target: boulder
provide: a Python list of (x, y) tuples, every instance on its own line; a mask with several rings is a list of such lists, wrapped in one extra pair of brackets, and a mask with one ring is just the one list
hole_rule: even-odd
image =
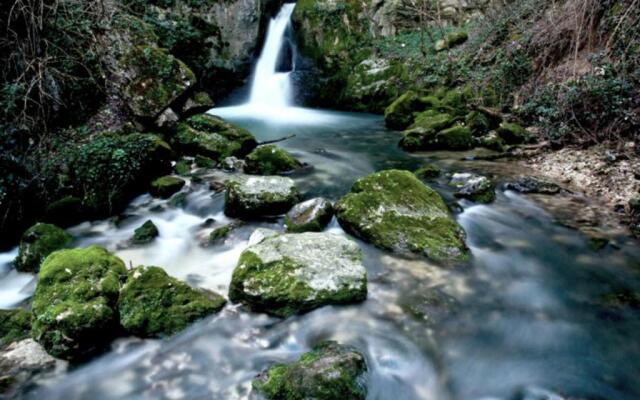
[(47, 257), (41, 265), (32, 305), (33, 316), (32, 327), (32, 335), (52, 356), (68, 360), (81, 360), (101, 350), (115, 337), (119, 330), (118, 315), (116, 305), (121, 287), (127, 275), (126, 267), (122, 261), (101, 247), (92, 247), (56, 251)]
[(458, 151), (467, 150), (473, 148), (475, 143), (474, 139), (469, 128), (459, 124), (457, 124), (449, 128), (443, 130), (437, 133), (431, 145), (433, 149), (451, 150)]
[(293, 180), (289, 178), (274, 176), (254, 177), (252, 176), (247, 178), (227, 181), (226, 185), (225, 202), (225, 214), (231, 217), (248, 218), (248, 219), (262, 216), (279, 215), (287, 212), (299, 201), (300, 194)]
[(450, 183), (450, 185), (456, 187), (455, 197), (468, 199), (475, 202), (482, 203), (489, 203), (495, 200), (495, 195), (494, 186), (490, 179), (486, 177), (469, 173), (457, 173), (452, 176)]
[(333, 400), (337, 399), (364, 400), (366, 396), (366, 388), (364, 384), (364, 377), (367, 371), (365, 357), (353, 347), (342, 345), (335, 342), (327, 341), (315, 346), (311, 351), (304, 354), (296, 362), (289, 364), (277, 364), (272, 366), (254, 380), (253, 387), (269, 400), (288, 399), (300, 399)]
[(403, 139), (401, 140), (400, 145), (403, 149), (410, 151), (437, 149), (436, 136), (438, 132), (451, 126), (456, 122), (456, 118), (449, 114), (440, 112), (433, 110), (427, 110), (417, 115), (413, 124), (404, 133)]
[(157, 179), (152, 182), (151, 186), (149, 191), (152, 196), (161, 198), (165, 199), (170, 197), (174, 194), (178, 192), (183, 188), (186, 183), (184, 180), (173, 176), (165, 176)]
[(221, 166), (224, 171), (230, 172), (243, 171), (246, 164), (245, 161), (237, 158), (238, 157), (230, 156), (232, 157), (227, 157), (222, 160)]
[(21, 340), (30, 337), (31, 327), (31, 312), (21, 309), (13, 309), (11, 310), (0, 310), (0, 348), (13, 342)]
[(446, 206), (439, 194), (421, 182), (410, 171), (388, 170), (375, 173), (356, 181), (350, 192), (336, 203), (336, 215), (341, 226), (348, 232), (383, 249), (401, 253), (412, 253), (426, 256), (437, 261), (463, 261), (468, 259), (469, 254), (464, 242), (465, 234), (461, 227), (452, 219)]
[(130, 271), (126, 282), (122, 288), (118, 305), (121, 326), (129, 333), (141, 337), (162, 337), (177, 333), (196, 321), (219, 311), (224, 307), (226, 300), (221, 296), (213, 292), (193, 289), (188, 285), (169, 276), (162, 268), (150, 266), (140, 266)]
[(405, 129), (412, 124), (414, 117), (414, 113), (420, 110), (423, 105), (418, 94), (412, 91), (408, 91), (399, 97), (385, 109), (385, 114), (384, 112), (386, 126), (392, 129), (401, 130)]
[(209, 243), (213, 244), (220, 241), (228, 236), (231, 231), (240, 225), (237, 223), (230, 223), (225, 225), (224, 225), (214, 229), (209, 236)]
[(478, 146), (483, 147), (487, 149), (499, 152), (503, 152), (508, 148), (504, 141), (498, 135), (495, 131), (488, 132), (488, 134), (477, 139)]
[(277, 175), (290, 172), (301, 167), (302, 163), (286, 151), (274, 145), (266, 145), (258, 147), (248, 154), (245, 160), (244, 172), (248, 174), (261, 175)]
[(134, 234), (131, 240), (131, 244), (140, 245), (147, 244), (153, 241), (159, 234), (159, 232), (156, 226), (151, 220), (147, 220), (139, 227), (134, 230)]
[(531, 136), (524, 128), (517, 124), (513, 123), (506, 122), (502, 122), (496, 131), (499, 137), (504, 140), (504, 142), (511, 145), (527, 143), (531, 140)]
[(215, 104), (208, 94), (204, 92), (195, 93), (187, 99), (182, 107), (182, 113), (188, 116), (203, 113), (213, 108)]
[(213, 160), (211, 158), (199, 155), (196, 155), (194, 159), (195, 165), (200, 168), (214, 168), (216, 164), (217, 163)]
[(243, 157), (256, 147), (257, 143), (255, 139), (251, 133), (244, 129), (227, 122), (217, 117), (204, 114), (200, 114), (191, 117), (178, 125), (177, 131), (174, 141), (177, 147), (188, 154), (206, 156), (218, 161), (230, 156)]
[(414, 175), (420, 179), (433, 179), (439, 177), (441, 174), (441, 169), (433, 164), (427, 164), (414, 171)]
[(465, 120), (465, 124), (471, 131), (474, 137), (481, 137), (488, 133), (490, 128), (490, 121), (486, 115), (478, 111), (472, 111), (466, 115)]
[(27, 272), (38, 272), (41, 263), (48, 255), (57, 250), (67, 247), (72, 242), (72, 237), (64, 230), (54, 225), (42, 223), (38, 223), (27, 230), (21, 238), (18, 255), (15, 261), (15, 266), (18, 271)]
[(289, 211), (285, 217), (285, 223), (288, 232), (301, 232), (312, 231), (319, 232), (324, 230), (331, 220), (334, 214), (331, 202), (323, 198), (314, 198), (296, 205)]
[(250, 239), (251, 245), (243, 252), (233, 273), (229, 293), (230, 300), (234, 302), (242, 302), (254, 310), (283, 317), (317, 308), (325, 305), (351, 303), (365, 300), (367, 295), (367, 284), (366, 271), (362, 264), (362, 252), (355, 242), (345, 237), (327, 233), (310, 232), (295, 234), (275, 234), (258, 231), (258, 238)]
[(25, 392), (32, 388), (33, 383), (46, 372), (55, 369), (61, 372), (66, 369), (66, 363), (57, 360), (47, 354), (43, 347), (31, 338), (27, 338), (19, 341), (14, 341), (7, 345), (0, 353), (0, 397), (4, 399), (20, 398), (24, 397)]
[(560, 193), (562, 189), (557, 184), (533, 177), (529, 176), (523, 176), (514, 181), (505, 183), (504, 188), (506, 190), (513, 190), (521, 193), (530, 194), (541, 194), (552, 195)]

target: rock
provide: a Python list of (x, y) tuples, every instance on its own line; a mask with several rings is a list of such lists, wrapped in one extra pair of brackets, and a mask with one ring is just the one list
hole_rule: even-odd
[(257, 143), (255, 139), (251, 133), (244, 129), (229, 123), (217, 117), (204, 114), (200, 114), (191, 117), (178, 125), (177, 133), (174, 139), (176, 146), (188, 154), (206, 156), (218, 161), (230, 156), (243, 157), (256, 147)]
[(203, 92), (197, 92), (187, 99), (185, 103), (182, 107), (182, 113), (188, 116), (203, 113), (209, 110), (215, 106), (214, 102), (207, 93)]
[(195, 84), (196, 80), (195, 75), (185, 64), (163, 49), (147, 46), (136, 46), (126, 56), (125, 66), (131, 79), (124, 89), (124, 95), (131, 112), (138, 117), (154, 118), (167, 108), (185, 91)]
[(505, 183), (504, 188), (506, 190), (513, 190), (521, 193), (530, 194), (534, 193), (539, 194), (553, 195), (560, 193), (561, 189), (557, 184), (529, 176), (525, 176), (517, 179), (516, 181)]
[(183, 192), (179, 192), (172, 196), (167, 203), (170, 206), (176, 208), (183, 208), (186, 206), (187, 202), (187, 193)]
[(468, 173), (455, 173), (450, 181), (450, 185), (456, 187), (455, 197), (468, 199), (475, 202), (482, 203), (489, 203), (495, 200), (494, 184), (486, 177)]
[(408, 91), (398, 98), (386, 108), (384, 113), (386, 126), (392, 129), (401, 130), (405, 129), (412, 124), (414, 118), (413, 114), (421, 109), (422, 105), (418, 94), (412, 91)]
[(166, 108), (155, 120), (155, 125), (159, 128), (163, 129), (170, 130), (175, 128), (179, 120), (179, 116), (170, 108)]
[(531, 141), (531, 135), (523, 128), (518, 124), (506, 122), (502, 122), (499, 127), (496, 131), (499, 137), (505, 141), (508, 144), (512, 145), (525, 143)]
[(294, 181), (289, 178), (274, 176), (266, 176), (264, 177), (249, 177), (244, 179), (229, 181), (226, 183), (225, 206), (225, 214), (231, 217), (250, 218), (273, 215), (279, 215), (287, 212), (298, 202), (300, 195)]
[(230, 223), (223, 226), (217, 228), (212, 231), (209, 236), (209, 243), (215, 243), (227, 237), (230, 232), (237, 227), (238, 227), (238, 223)]
[(398, 61), (372, 56), (357, 64), (349, 74), (345, 84), (343, 96), (349, 99), (349, 108), (357, 111), (379, 113), (384, 113), (392, 100), (397, 98), (401, 94), (400, 89), (397, 84), (398, 77), (403, 75), (403, 65)]
[(242, 171), (246, 165), (245, 161), (232, 156), (231, 157), (227, 157), (223, 159), (222, 164), (221, 166), (224, 171), (231, 172)]
[(284, 150), (274, 145), (265, 145), (255, 148), (245, 159), (245, 163), (244, 172), (249, 174), (260, 175), (275, 175), (287, 173), (299, 168), (302, 166), (301, 162)]
[(33, 317), (32, 326), (32, 336), (38, 342), (54, 357), (76, 361), (81, 360), (103, 349), (117, 334), (119, 327), (116, 306), (122, 282), (126, 279), (127, 272), (124, 263), (104, 249), (96, 246), (91, 247), (56, 251), (47, 257), (42, 264), (32, 304)]
[(428, 110), (417, 115), (413, 124), (404, 133), (403, 139), (400, 141), (400, 146), (407, 151), (434, 150), (441, 148), (437, 141), (436, 135), (441, 131), (455, 124), (456, 118), (447, 113), (443, 113), (433, 110)]
[(502, 152), (506, 151), (507, 147), (505, 143), (498, 135), (495, 131), (488, 132), (488, 134), (477, 139), (478, 145), (493, 151)]
[(201, 155), (196, 155), (194, 161), (197, 167), (202, 168), (214, 168), (216, 163), (215, 161), (208, 157), (200, 156)]
[(330, 201), (323, 198), (314, 198), (296, 205), (289, 211), (285, 217), (285, 223), (288, 232), (301, 232), (312, 231), (319, 232), (324, 230), (331, 220), (333, 216), (333, 207)]
[(149, 192), (150, 192), (152, 196), (161, 198), (166, 199), (170, 197), (174, 194), (180, 191), (184, 186), (186, 182), (182, 179), (172, 176), (165, 176), (157, 179), (152, 182)]
[(151, 242), (159, 235), (159, 231), (155, 225), (151, 220), (148, 220), (135, 230), (131, 242), (136, 245), (140, 245), (147, 244)]
[(31, 327), (31, 312), (21, 309), (14, 309), (12, 310), (0, 310), (0, 348), (1, 348), (10, 343), (30, 337)]
[(490, 126), (490, 122), (486, 115), (478, 111), (471, 111), (465, 118), (465, 122), (466, 126), (470, 129), (474, 137), (481, 137), (485, 135), (489, 132)]
[(82, 204), (82, 200), (78, 197), (69, 195), (58, 199), (47, 205), (45, 213), (44, 222), (49, 223), (63, 227), (71, 226), (84, 221), (85, 213)]
[(121, 326), (129, 333), (141, 337), (161, 337), (171, 335), (181, 331), (194, 322), (221, 310), (226, 302), (223, 297), (213, 292), (193, 289), (188, 285), (169, 276), (162, 268), (141, 266), (130, 271), (126, 282), (122, 288), (118, 305)]
[(175, 163), (174, 169), (175, 173), (179, 175), (188, 175), (191, 171), (191, 162), (186, 160), (181, 160)]
[(333, 400), (337, 399), (364, 400), (366, 396), (366, 388), (363, 381), (367, 368), (364, 356), (353, 347), (340, 345), (335, 342), (323, 342), (313, 348), (313, 350), (302, 355), (299, 360), (289, 365), (277, 364), (272, 366), (254, 380), (253, 387), (264, 395), (267, 400), (288, 399), (300, 399)]
[(433, 164), (427, 164), (414, 171), (414, 174), (417, 178), (422, 179), (433, 179), (438, 177), (442, 174), (440, 168)]
[(441, 105), (440, 109), (454, 116), (461, 117), (465, 117), (468, 113), (468, 103), (473, 97), (473, 93), (469, 87), (456, 88), (447, 91), (441, 99)]
[(57, 250), (67, 247), (72, 241), (72, 237), (64, 230), (54, 225), (42, 223), (38, 223), (26, 231), (21, 238), (18, 255), (15, 261), (15, 266), (18, 271), (27, 272), (38, 272), (41, 263), (49, 254)]
[(465, 43), (468, 39), (468, 34), (464, 31), (456, 31), (458, 32), (453, 32), (449, 33), (446, 37), (446, 40), (447, 48), (452, 48), (461, 44)]
[[(55, 368), (58, 361), (46, 353), (43, 347), (31, 338), (27, 338), (19, 341), (12, 342), (0, 352), (0, 396), (3, 398), (17, 398), (24, 394), (23, 389), (32, 382), (32, 379), (38, 374)], [(65, 368), (60, 364), (60, 370)]]
[(464, 242), (464, 232), (451, 217), (445, 204), (440, 195), (421, 182), (410, 171), (388, 170), (369, 175), (356, 181), (350, 192), (335, 204), (338, 221), (345, 230), (383, 249), (401, 253), (409, 252), (426, 256), (437, 261), (465, 261), (470, 256)]
[(278, 236), (280, 232), (270, 229), (266, 228), (257, 228), (252, 234), (249, 239), (248, 243), (249, 247), (260, 243), (267, 238)]
[(367, 295), (367, 286), (366, 271), (362, 264), (362, 252), (355, 242), (344, 237), (328, 233), (306, 232), (308, 233), (274, 235), (270, 233), (258, 232), (262, 240), (250, 238), (252, 245), (243, 252), (233, 273), (229, 293), (230, 301), (245, 303), (253, 310), (284, 317), (331, 304), (346, 304), (365, 300)]
[(475, 143), (470, 128), (458, 124), (436, 133), (433, 145), (436, 148), (446, 150), (453, 150), (457, 151), (466, 150), (473, 148)]

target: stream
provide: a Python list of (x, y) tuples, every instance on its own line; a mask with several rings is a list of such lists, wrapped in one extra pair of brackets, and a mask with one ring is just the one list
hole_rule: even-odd
[[(279, 145), (310, 166), (291, 175), (306, 198), (322, 196), (334, 201), (347, 192), (356, 179), (381, 169), (414, 169), (432, 161), (446, 172), (431, 185), (442, 195), (465, 230), (472, 257), (469, 264), (447, 268), (424, 259), (406, 258), (377, 249), (359, 240), (368, 277), (368, 299), (361, 304), (325, 307), (284, 320), (250, 312), (242, 306), (229, 303), (221, 313), (196, 323), (183, 332), (165, 340), (118, 339), (108, 353), (81, 366), (40, 376), (25, 397), (36, 399), (258, 399), (251, 389), (251, 380), (274, 362), (292, 362), (320, 341), (329, 339), (354, 346), (367, 357), (367, 400), (407, 399), (515, 399), (606, 399), (631, 400), (640, 398), (640, 307), (636, 293), (640, 290), (640, 251), (635, 241), (613, 233), (608, 246), (596, 251), (584, 234), (561, 223), (552, 206), (566, 195), (547, 197), (544, 208), (536, 198), (498, 189), (496, 202), (485, 206), (455, 199), (445, 173), (475, 171), (491, 175), (498, 184), (528, 171), (508, 162), (463, 161), (470, 153), (405, 153), (397, 145), (400, 135), (385, 128), (382, 116), (306, 109), (289, 105), (288, 84), (286, 76), (275, 77), (274, 68), (257, 67), (253, 82), (273, 80), (245, 105), (209, 111), (250, 130), (260, 142), (296, 134)], [(222, 244), (203, 246), (210, 231), (231, 221), (223, 212), (224, 194), (210, 190), (209, 182), (222, 182), (229, 173), (211, 169), (194, 170), (184, 190), (187, 199), (181, 207), (145, 194), (135, 199), (121, 217), (85, 223), (69, 229), (79, 247), (98, 244), (114, 252), (129, 265), (156, 265), (189, 284), (227, 294), (232, 271), (252, 232), (259, 226), (283, 231), (283, 218), (246, 223), (233, 230)], [(18, 307), (33, 293), (35, 276), (16, 273), (10, 265), (18, 250), (0, 254), (0, 306)], [(158, 228), (161, 236), (145, 247), (128, 247), (126, 243), (137, 227), (150, 218)], [(288, 27), (289, 3), (272, 22), (263, 53), (277, 52), (281, 42), (269, 45), (269, 37), (285, 34), (278, 22)], [(326, 230), (346, 236), (334, 218)], [(583, 210), (577, 206), (571, 212), (579, 215)], [(271, 90), (274, 96), (264, 96), (264, 90)]]

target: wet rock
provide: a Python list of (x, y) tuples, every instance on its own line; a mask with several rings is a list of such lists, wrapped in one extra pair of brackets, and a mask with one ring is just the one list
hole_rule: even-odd
[(241, 302), (248, 305), (251, 309), (283, 317), (317, 308), (325, 305), (351, 303), (365, 300), (367, 295), (367, 284), (366, 271), (363, 266), (361, 250), (355, 242), (344, 237), (328, 233), (311, 232), (295, 234), (274, 234), (270, 232), (258, 232), (259, 237), (250, 239), (252, 245), (242, 253), (233, 274), (228, 297), (234, 302)]
[(226, 184), (225, 205), (225, 214), (232, 217), (247, 218), (252, 218), (261, 216), (278, 215), (285, 213), (298, 202), (300, 195), (294, 181), (289, 178), (275, 176), (255, 177), (252, 176), (244, 179), (228, 181)]
[(364, 378), (367, 368), (364, 356), (353, 347), (341, 345), (335, 342), (323, 342), (316, 346), (311, 351), (304, 354), (296, 362), (289, 364), (275, 364), (255, 379), (252, 386), (269, 400), (284, 399), (302, 399), (333, 400), (337, 399), (364, 400), (366, 396), (366, 388), (364, 382)]
[(68, 360), (81, 360), (103, 349), (117, 334), (119, 327), (116, 306), (122, 282), (126, 279), (127, 272), (124, 263), (101, 247), (91, 247), (56, 251), (47, 257), (42, 264), (32, 304), (33, 315), (32, 328), (32, 335), (52, 356)]
[(183, 192), (179, 192), (172, 196), (167, 203), (169, 206), (177, 208), (183, 208), (186, 206), (187, 202), (187, 193)]
[(21, 309), (14, 309), (12, 310), (0, 310), (0, 348), (1, 348), (10, 343), (30, 337), (31, 327), (31, 312)]
[(215, 106), (214, 102), (207, 93), (203, 92), (196, 92), (186, 100), (182, 107), (182, 113), (188, 116), (203, 113), (207, 111)]
[(242, 171), (245, 167), (246, 164), (245, 161), (232, 156), (225, 158), (222, 162), (221, 167), (224, 171), (231, 172)]
[(21, 238), (18, 255), (15, 261), (15, 266), (18, 271), (27, 272), (38, 272), (41, 263), (48, 255), (57, 250), (67, 247), (72, 241), (72, 237), (64, 230), (54, 225), (42, 223), (38, 223), (27, 230)]
[(193, 289), (188, 285), (169, 276), (162, 268), (141, 266), (130, 271), (126, 282), (122, 288), (118, 305), (121, 326), (129, 333), (141, 337), (160, 337), (174, 334), (184, 329), (189, 325), (196, 321), (221, 310), (226, 302), (223, 297), (213, 292)]
[(216, 164), (217, 163), (213, 160), (211, 158), (199, 155), (196, 155), (194, 159), (195, 165), (200, 168), (214, 168)]
[(201, 155), (209, 157), (216, 161), (232, 156), (241, 157), (247, 154), (256, 147), (257, 143), (255, 139), (251, 133), (244, 129), (216, 117), (205, 114), (199, 114), (191, 117), (178, 125), (177, 132), (174, 141), (177, 147), (188, 154), (193, 155)]
[(161, 198), (165, 199), (170, 197), (174, 194), (180, 191), (184, 186), (186, 182), (182, 179), (172, 176), (165, 176), (155, 180), (151, 183), (150, 192), (152, 196)]
[(218, 242), (227, 237), (231, 231), (240, 225), (237, 223), (230, 223), (225, 225), (224, 225), (213, 230), (210, 234), (208, 239), (210, 244)]
[(179, 117), (171, 108), (167, 108), (156, 118), (155, 123), (156, 126), (163, 129), (172, 129), (176, 127)]
[(413, 115), (415, 112), (419, 111), (422, 106), (418, 94), (412, 91), (408, 91), (398, 98), (386, 108), (384, 115), (385, 115), (385, 125), (391, 129), (401, 130), (405, 129), (412, 124), (414, 118)]
[(433, 179), (438, 177), (442, 174), (440, 168), (433, 164), (427, 164), (414, 171), (414, 175), (420, 179)]
[(502, 122), (496, 131), (499, 137), (504, 140), (505, 143), (512, 145), (517, 144), (521, 144), (526, 143), (531, 141), (531, 136), (524, 128), (517, 124), (513, 123), (506, 122)]
[(561, 189), (557, 184), (529, 176), (523, 176), (512, 182), (509, 182), (504, 185), (504, 190), (513, 190), (521, 193), (530, 194), (541, 194), (552, 195), (560, 193)]
[(336, 215), (341, 226), (348, 232), (383, 249), (401, 253), (408, 252), (426, 256), (437, 261), (462, 261), (468, 259), (469, 253), (464, 241), (465, 234), (461, 227), (452, 219), (446, 206), (439, 194), (421, 182), (410, 171), (388, 170), (369, 175), (356, 181), (350, 192), (336, 203)]
[(486, 177), (469, 173), (455, 173), (449, 184), (457, 188), (457, 191), (454, 193), (455, 197), (468, 199), (475, 202), (482, 203), (489, 203), (495, 200), (494, 184)]
[(191, 171), (191, 162), (186, 160), (181, 160), (175, 163), (174, 170), (178, 175), (188, 175)]
[(414, 124), (410, 126), (408, 130), (404, 132), (404, 136), (400, 143), (401, 147), (408, 151), (431, 150), (464, 150), (472, 148), (475, 143), (474, 139), (469, 128), (455, 123), (457, 119), (450, 114), (442, 113), (432, 110), (428, 110), (418, 115)]
[(302, 163), (286, 151), (274, 145), (266, 145), (258, 147), (245, 157), (244, 173), (259, 175), (275, 175), (287, 173), (302, 167)]
[(146, 220), (139, 228), (135, 229), (134, 234), (131, 240), (131, 244), (140, 245), (147, 244), (153, 241), (159, 234), (159, 232), (156, 226), (151, 220)]
[(285, 223), (288, 232), (301, 232), (312, 231), (319, 232), (324, 230), (331, 220), (333, 216), (333, 207), (330, 201), (323, 198), (314, 198), (298, 204), (293, 207), (287, 214), (285, 218)]
[(55, 368), (57, 364), (62, 364), (63, 362), (55, 359), (48, 354), (41, 345), (32, 339), (28, 338), (10, 344), (0, 352), (0, 396), (4, 395), (4, 398), (12, 398), (17, 397), (21, 390), (35, 375)]

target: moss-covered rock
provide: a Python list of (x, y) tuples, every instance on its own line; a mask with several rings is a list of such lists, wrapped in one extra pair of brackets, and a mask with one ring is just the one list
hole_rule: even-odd
[(118, 307), (121, 325), (128, 333), (142, 337), (160, 337), (174, 334), (184, 329), (189, 325), (196, 321), (221, 310), (226, 302), (223, 297), (213, 292), (193, 289), (188, 285), (169, 276), (162, 268), (141, 266), (130, 271), (126, 282), (121, 291)]
[(440, 109), (456, 116), (463, 117), (468, 114), (468, 103), (473, 97), (472, 90), (468, 87), (462, 87), (449, 90), (444, 95), (441, 100)]
[(457, 118), (447, 113), (441, 113), (432, 109), (423, 112), (416, 115), (415, 120), (409, 128), (411, 130), (423, 132), (436, 132), (447, 128), (454, 124), (457, 120)]
[(434, 149), (452, 150), (456, 151), (467, 150), (473, 148), (475, 144), (475, 141), (469, 128), (459, 124), (457, 124), (449, 128), (443, 130), (437, 133), (433, 143)]
[(245, 159), (244, 172), (249, 174), (262, 175), (276, 175), (290, 172), (301, 167), (302, 163), (286, 151), (274, 145), (260, 146), (253, 150)]
[(495, 151), (500, 152), (504, 152), (507, 148), (506, 143), (498, 135), (495, 131), (490, 131), (487, 135), (477, 138), (477, 142), (478, 146), (486, 148)]
[(420, 110), (423, 106), (423, 105), (418, 94), (412, 91), (408, 91), (399, 97), (385, 109), (385, 123), (390, 129), (402, 130), (411, 125), (414, 119), (414, 113)]
[(228, 236), (233, 229), (237, 228), (240, 224), (235, 222), (231, 223), (216, 228), (210, 233), (209, 238), (209, 243), (213, 244), (220, 241)]
[(157, 179), (152, 182), (149, 190), (151, 194), (155, 197), (164, 198), (168, 198), (182, 189), (186, 183), (184, 180), (173, 176), (165, 176)]
[(174, 169), (175, 173), (179, 175), (188, 175), (191, 171), (191, 162), (186, 160), (181, 160), (175, 163)]
[(201, 155), (209, 157), (216, 161), (220, 161), (225, 158), (232, 156), (243, 157), (256, 147), (257, 143), (253, 135), (245, 129), (238, 127), (219, 118), (205, 114), (202, 114), (191, 117), (178, 125), (177, 133), (174, 139), (175, 145), (188, 154), (195, 155)]
[(199, 155), (196, 155), (194, 161), (196, 166), (200, 168), (214, 168), (216, 164), (216, 162), (212, 159), (211, 158)]
[(262, 216), (279, 215), (287, 212), (298, 202), (300, 195), (294, 181), (289, 178), (275, 176), (255, 177), (254, 176), (243, 179), (229, 181), (226, 183), (225, 204), (225, 214), (229, 216), (249, 219)]
[(449, 114), (438, 113), (433, 111), (428, 111), (419, 115), (413, 125), (405, 133), (399, 145), (404, 149), (410, 151), (452, 150), (457, 151), (470, 149), (476, 144), (469, 128), (460, 124), (455, 124), (456, 119)]
[(324, 230), (331, 220), (334, 214), (331, 202), (323, 198), (314, 198), (296, 205), (289, 211), (285, 217), (285, 223), (288, 232), (303, 232), (310, 231), (319, 232)]
[(54, 225), (42, 223), (38, 223), (30, 228), (24, 233), (20, 242), (19, 251), (18, 255), (15, 261), (15, 266), (18, 271), (27, 272), (37, 272), (42, 262), (48, 255), (57, 250), (67, 247), (72, 242), (72, 237), (64, 230)]
[(512, 145), (526, 143), (531, 140), (531, 136), (524, 128), (517, 124), (513, 123), (506, 122), (502, 122), (496, 131), (499, 137), (505, 141), (508, 144)]
[(420, 179), (433, 179), (439, 177), (441, 174), (441, 169), (433, 164), (427, 164), (414, 171), (414, 175)]
[(140, 245), (147, 244), (153, 241), (159, 234), (159, 232), (156, 226), (151, 220), (147, 220), (139, 227), (134, 230), (134, 234), (131, 240), (132, 244)]
[(10, 343), (30, 337), (31, 331), (31, 319), (32, 317), (30, 312), (22, 309), (15, 309), (11, 310), (0, 310), (0, 348)]
[(347, 399), (352, 400), (364, 400), (366, 396), (366, 388), (364, 384), (364, 378), (367, 368), (364, 356), (352, 347), (340, 345), (334, 342), (324, 342), (314, 347), (310, 352), (302, 355), (299, 360), (289, 365), (281, 364), (273, 365), (253, 382), (253, 387), (260, 392), (269, 400), (302, 400), (306, 399), (325, 400)]
[(348, 75), (342, 95), (348, 103), (351, 110), (376, 113), (384, 113), (390, 102), (401, 94), (401, 86), (397, 84), (399, 81), (410, 80), (407, 76), (404, 66), (399, 60), (389, 60), (372, 56), (362, 61), (355, 66)]
[(490, 122), (486, 115), (478, 111), (472, 111), (466, 115), (465, 120), (466, 125), (471, 131), (474, 137), (479, 137), (483, 136), (489, 132), (490, 126)]
[(128, 106), (133, 114), (140, 117), (153, 118), (158, 115), (190, 87), (194, 85), (196, 80), (194, 74), (185, 64), (163, 49), (149, 46), (139, 46), (133, 48), (120, 62), (129, 72), (131, 79), (125, 88), (124, 93)]
[(32, 336), (54, 357), (70, 360), (81, 360), (103, 349), (118, 333), (118, 314), (116, 306), (121, 286), (126, 278), (127, 272), (123, 262), (101, 247), (92, 247), (56, 251), (48, 256), (41, 265), (32, 305), (33, 316), (32, 327)]
[(454, 195), (459, 198), (464, 198), (479, 203), (489, 203), (495, 200), (495, 195), (494, 186), (490, 179), (486, 177), (469, 173), (455, 173), (449, 183), (457, 189)]
[(464, 231), (451, 217), (443, 200), (437, 193), (421, 182), (410, 171), (388, 170), (376, 173), (360, 179), (353, 185), (351, 192), (338, 201), (335, 207), (339, 223), (345, 230), (381, 248), (399, 253), (408, 252), (423, 255), (438, 261), (452, 260), (457, 261), (467, 260), (469, 254), (464, 242)]
[(366, 271), (362, 264), (362, 253), (355, 242), (342, 236), (326, 233), (311, 232), (295, 234), (265, 234), (261, 231), (257, 231), (258, 238), (252, 237), (249, 242), (253, 244), (243, 252), (233, 273), (228, 297), (233, 301), (247, 304), (251, 309), (283, 317), (313, 309), (324, 305), (352, 303), (365, 300), (367, 295), (367, 286)]
[(554, 195), (560, 193), (562, 189), (559, 185), (545, 180), (530, 176), (523, 176), (504, 184), (504, 190), (513, 190), (521, 193), (530, 194), (537, 194)]

